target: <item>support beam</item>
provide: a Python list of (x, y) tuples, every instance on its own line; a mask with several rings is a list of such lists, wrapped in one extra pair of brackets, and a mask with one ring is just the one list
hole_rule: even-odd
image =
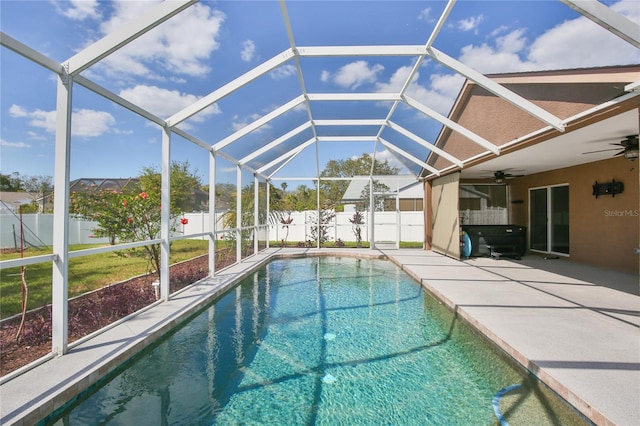
[(444, 10), (440, 16), (426, 44), (426, 48), (430, 48), (433, 44), (437, 36), (441, 30), (444, 25), (456, 2), (455, 0), (449, 0), (446, 5)]
[(500, 148), (487, 140), (455, 122), (445, 117), (423, 104), (408, 96), (405, 96), (404, 102), (428, 116), (435, 119), (451, 129), (461, 134), (482, 147), (497, 155), (500, 155)]
[(369, 193), (370, 201), (369, 199), (370, 215), (370, 221), (369, 225), (370, 235), (370, 249), (375, 249), (375, 231), (374, 233), (375, 223), (374, 213), (375, 209), (374, 188), (374, 183), (373, 176), (369, 176)]
[(70, 165), (70, 148), (73, 80), (70, 76), (63, 74), (58, 77), (57, 90), (56, 113), (55, 157), (54, 185), (55, 189), (54, 196), (53, 241), (53, 254), (57, 256), (53, 263), (52, 278), (52, 353), (60, 356), (66, 354), (68, 347), (68, 288), (69, 234), (69, 187)]
[(301, 95), (263, 116), (227, 137), (217, 143), (213, 147), (214, 151), (218, 151), (243, 137), (279, 116), (298, 106), (305, 101), (304, 97)]
[[(316, 138), (312, 138), (299, 147), (275, 170), (269, 175), (269, 180), (296, 157), (305, 149), (312, 144), (317, 143)], [(308, 180), (304, 178), (300, 180)]]
[(63, 75), (66, 71), (64, 70), (63, 65), (51, 59), (45, 55), (35, 50), (4, 33), (0, 31), (0, 46), (5, 47), (26, 58), (50, 70), (59, 75)]
[(170, 117), (166, 122), (172, 127), (177, 125), (218, 101), (247, 84), (284, 63), (294, 57), (293, 49), (288, 49), (244, 74), (207, 95)]
[(313, 143), (316, 142), (316, 138), (311, 138), (291, 151), (287, 152), (263, 166), (257, 170), (259, 173), (263, 173), (278, 164), (288, 159), (293, 158)]
[(242, 199), (241, 195), (242, 189), (242, 170), (239, 164), (236, 168), (236, 240), (235, 238), (236, 246), (236, 263), (240, 263), (242, 258), (242, 251), (241, 253), (242, 245)]
[(396, 93), (312, 93), (307, 95), (309, 101), (401, 101), (402, 97)]
[(403, 127), (392, 122), (387, 123), (390, 128), (402, 134), (420, 145), (433, 152), (441, 156), (459, 167), (463, 167), (463, 162), (450, 154), (425, 140), (411, 132)]
[[(266, 215), (267, 221), (269, 221), (270, 215), (270, 188), (271, 184), (269, 180), (266, 180)], [(266, 249), (269, 249), (270, 247), (269, 229), (267, 226), (266, 237), (267, 235), (266, 242)]]
[(374, 142), (377, 140), (376, 136), (318, 136), (318, 142)]
[(260, 226), (259, 217), (259, 181), (257, 175), (254, 174), (254, 225), (253, 229), (254, 237), (254, 254), (258, 254), (259, 224)]
[(440, 172), (433, 167), (418, 159), (414, 156), (399, 148), (393, 144), (381, 138), (379, 138), (380, 143), (387, 148), (397, 153), (403, 157), (426, 169), (439, 176)]
[(331, 120), (314, 120), (313, 123), (317, 126), (381, 126), (385, 124), (385, 119), (333, 119)]
[(614, 34), (628, 42), (637, 48), (640, 48), (640, 26), (624, 16), (620, 15), (604, 4), (596, 0), (560, 0), (566, 5), (599, 25)]
[(209, 274), (211, 277), (215, 276), (216, 246), (216, 233), (217, 229), (216, 212), (216, 198), (215, 194), (216, 182), (216, 156), (211, 150), (209, 154), (209, 227), (210, 231), (208, 248), (209, 252)]
[(74, 82), (115, 103), (123, 107), (160, 126), (164, 126), (166, 124), (164, 120), (137, 105), (132, 103), (107, 89), (82, 76), (79, 75), (74, 77)]
[(160, 292), (161, 298), (165, 301), (169, 301), (170, 291), (170, 287), (169, 283), (170, 279), (169, 269), (170, 261), (170, 247), (171, 217), (170, 205), (171, 201), (170, 191), (171, 185), (170, 179), (171, 165), (171, 130), (167, 127), (163, 127), (162, 132), (161, 178), (161, 203), (160, 210), (161, 220), (160, 231), (162, 242), (160, 245)]
[(492, 93), (526, 112), (559, 131), (563, 132), (565, 127), (562, 120), (520, 96), (509, 90), (480, 73), (465, 65), (435, 48), (431, 47), (428, 51), (431, 58), (461, 74)]
[(362, 56), (414, 56), (426, 54), (426, 47), (421, 45), (388, 45), (370, 46), (313, 46), (297, 47), (297, 53), (302, 57), (313, 57)]
[(69, 72), (72, 76), (78, 74), (120, 48), (174, 16), (198, 1), (196, 0), (174, 0), (170, 1), (164, 1), (160, 3), (144, 13), (140, 18), (127, 22), (119, 28), (96, 42), (87, 47), (72, 57), (68, 59)]
[(307, 121), (303, 124), (283, 135), (257, 150), (239, 160), (239, 164), (245, 164), (254, 159), (268, 152), (279, 145), (287, 141), (293, 137), (311, 127), (311, 123)]

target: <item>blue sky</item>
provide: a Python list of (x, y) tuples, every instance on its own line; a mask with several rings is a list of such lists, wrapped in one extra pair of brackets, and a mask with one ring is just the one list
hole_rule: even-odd
[[(237, 77), (286, 50), (289, 42), (278, 1), (202, 1), (83, 72), (84, 76), (165, 119)], [(573, 68), (640, 63), (638, 50), (557, 1), (458, 1), (433, 46), (482, 73), (496, 73)], [(438, 1), (291, 1), (286, 3), (296, 46), (351, 45), (424, 45), (446, 3)], [(1, 87), (0, 170), (3, 174), (53, 175), (56, 84), (55, 75), (2, 47), (0, 54)], [(75, 84), (73, 95), (73, 121), (70, 177), (135, 177), (143, 167), (160, 165), (161, 130), (140, 117)], [(151, 6), (154, 1), (24, 1), (0, 0), (1, 31), (60, 63)], [(228, 96), (179, 126), (209, 144), (214, 144), (300, 94), (302, 88), (292, 60)], [(381, 92), (398, 91), (416, 58), (378, 57), (301, 58), (305, 86), (309, 93), (338, 92)], [(441, 65), (425, 60), (407, 93), (446, 116), (464, 79)], [(226, 148), (226, 154), (241, 157), (309, 120), (305, 109), (297, 108)], [(314, 119), (387, 117), (390, 103), (318, 102), (310, 106)], [(373, 152), (373, 142), (354, 143), (324, 143), (317, 146), (320, 169), (329, 161)], [(428, 140), (434, 140), (441, 126), (407, 107), (398, 109), (392, 120)], [(209, 165), (207, 152), (176, 136), (172, 145), (172, 159), (189, 162), (206, 181)], [(316, 174), (316, 149), (313, 145), (282, 169), (278, 177), (310, 177)], [(640, 22), (640, 1), (605, 2), (634, 22)], [(232, 164), (219, 160), (219, 181), (235, 181)], [(427, 151), (398, 139), (393, 142), (424, 159)], [(342, 134), (377, 134), (377, 128), (340, 129)], [(310, 137), (310, 130), (280, 148), (285, 152)], [(396, 158), (379, 146), (376, 156), (396, 164)], [(334, 135), (337, 129), (321, 127), (322, 135)]]

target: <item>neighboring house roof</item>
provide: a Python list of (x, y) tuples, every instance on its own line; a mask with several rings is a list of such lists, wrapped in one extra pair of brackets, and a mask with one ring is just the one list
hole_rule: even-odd
[(460, 185), (459, 188), (460, 198), (483, 198), (487, 200), (491, 199), (490, 195), (477, 190), (473, 186), (467, 185)]
[[(637, 110), (640, 105), (640, 96), (634, 96), (625, 90), (627, 85), (640, 80), (640, 65), (619, 66), (487, 75), (491, 79), (563, 120), (566, 129), (562, 132), (548, 126), (513, 104), (494, 95), (472, 81), (465, 82), (453, 106), (448, 118), (499, 148), (500, 156), (447, 127), (443, 127), (434, 144), (463, 162), (462, 178), (491, 177), (492, 171), (513, 169), (529, 174), (605, 159), (611, 156), (607, 153), (584, 156), (583, 152), (609, 148), (611, 143), (618, 142), (629, 134), (638, 134), (638, 115)], [(426, 162), (440, 170), (446, 169), (444, 174), (461, 169), (446, 159), (432, 153)], [(494, 167), (472, 167), (487, 161)], [(422, 177), (435, 178), (430, 172), (423, 170)]]
[[(423, 198), (424, 193), (420, 182), (416, 180), (415, 176), (385, 175), (379, 176), (372, 176), (375, 181), (388, 187), (390, 193), (400, 192), (400, 198)], [(356, 176), (350, 183), (345, 192), (342, 198), (342, 202), (355, 201), (361, 200), (361, 196), (362, 192), (369, 183), (369, 176)]]
[(85, 191), (89, 189), (92, 189), (96, 191), (101, 190), (116, 190), (121, 191), (127, 187), (137, 185), (140, 179), (136, 178), (80, 178), (70, 182), (70, 191)]
[(38, 193), (22, 192), (12, 192), (0, 191), (0, 213), (17, 212), (20, 205), (26, 204), (30, 204), (38, 198)]

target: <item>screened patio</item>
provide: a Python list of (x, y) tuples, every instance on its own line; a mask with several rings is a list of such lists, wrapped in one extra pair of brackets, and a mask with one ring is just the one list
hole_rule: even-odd
[[(375, 248), (376, 203), (374, 162), (393, 158), (401, 169), (398, 179), (409, 176), (418, 181), (461, 170), (483, 159), (499, 157), (502, 148), (446, 116), (433, 93), (426, 96), (414, 87), (427, 65), (446, 70), (454, 79), (473, 82), (540, 121), (541, 131), (564, 132), (567, 122), (533, 103), (438, 48), (440, 37), (456, 37), (450, 34), (442, 34), (454, 9), (469, 6), (452, 1), (433, 4), (435, 19), (424, 29), (412, 32), (395, 29), (393, 38), (373, 37), (379, 43), (363, 45), (357, 35), (337, 40), (319, 31), (312, 40), (297, 36), (301, 27), (312, 23), (314, 8), (327, 8), (319, 3), (306, 7), (304, 2), (268, 2), (271, 14), (276, 9), (280, 21), (271, 23), (280, 50), (238, 75), (220, 75), (217, 80), (206, 82), (190, 103), (169, 115), (157, 114), (119, 91), (119, 82), (95, 78), (91, 71), (128, 46), (145, 46), (145, 35), (172, 23), (175, 18), (198, 7), (198, 1), (166, 1), (145, 9), (143, 13), (64, 60), (56, 60), (7, 33), (0, 34), (1, 46), (47, 71), (38, 78), (55, 77), (55, 149), (53, 254), (0, 262), (1, 269), (48, 262), (52, 264), (52, 354), (63, 355), (68, 351), (68, 272), (69, 259), (155, 244), (161, 244), (160, 296), (165, 302), (171, 298), (169, 287), (170, 241), (201, 237), (209, 240), (209, 275), (216, 276), (216, 246), (222, 234), (234, 233), (232, 253), (236, 264), (269, 247), (268, 232), (274, 212), (270, 211), (271, 190), (281, 182), (307, 182), (318, 188), (325, 182), (351, 178), (322, 176), (322, 166), (338, 147), (356, 145), (351, 152), (373, 152), (369, 185), (368, 207), (365, 220), (371, 248)], [(161, 147), (157, 151), (162, 179), (160, 232), (155, 239), (77, 251), (69, 251), (69, 192), (74, 110), (82, 108), (85, 97), (98, 98), (107, 105), (127, 111), (153, 129)], [(191, 156), (205, 159), (208, 163), (207, 183), (211, 189), (230, 173), (235, 176), (235, 212), (244, 212), (242, 191), (253, 188), (253, 210), (247, 218), (237, 213), (235, 227), (222, 229), (214, 218), (218, 201), (214, 189), (209, 192), (209, 221), (207, 231), (172, 236), (170, 162)], [(318, 76), (310, 73), (311, 65), (362, 61), (388, 59), (397, 66), (405, 64), (393, 84), (370, 91), (358, 82), (331, 90), (318, 82)], [(638, 25), (597, 1), (566, 1), (562, 3), (620, 38), (636, 48), (640, 47)], [(462, 135), (482, 150), (468, 158), (458, 158), (432, 143), (444, 128)], [(217, 108), (231, 108), (232, 100), (247, 107), (236, 112), (245, 122), (216, 123)], [(628, 98), (638, 96), (639, 81), (624, 88)], [(317, 228), (325, 202), (317, 190)], [(263, 115), (254, 116), (253, 102), (264, 105)], [(292, 175), (293, 165), (303, 166), (305, 174)], [(313, 25), (330, 27), (330, 16)], [(295, 76), (287, 80), (273, 77), (284, 74)], [(196, 44), (198, 34), (189, 34), (191, 43)], [(320, 231), (314, 247), (321, 249)], [(349, 17), (342, 16), (340, 22), (348, 26)], [(240, 9), (234, 13), (255, 13)], [(339, 4), (330, 3), (340, 13)]]

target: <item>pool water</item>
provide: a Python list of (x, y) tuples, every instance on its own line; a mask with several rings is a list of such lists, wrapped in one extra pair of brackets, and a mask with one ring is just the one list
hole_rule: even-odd
[(189, 425), (486, 425), (499, 424), (491, 402), (500, 389), (517, 383), (523, 386), (504, 395), (498, 405), (509, 424), (562, 425), (586, 424), (580, 416), (533, 379), (512, 366), (395, 265), (387, 261), (320, 257), (273, 261), (231, 290), (171, 335), (133, 359), (125, 369), (86, 394), (49, 424)]

